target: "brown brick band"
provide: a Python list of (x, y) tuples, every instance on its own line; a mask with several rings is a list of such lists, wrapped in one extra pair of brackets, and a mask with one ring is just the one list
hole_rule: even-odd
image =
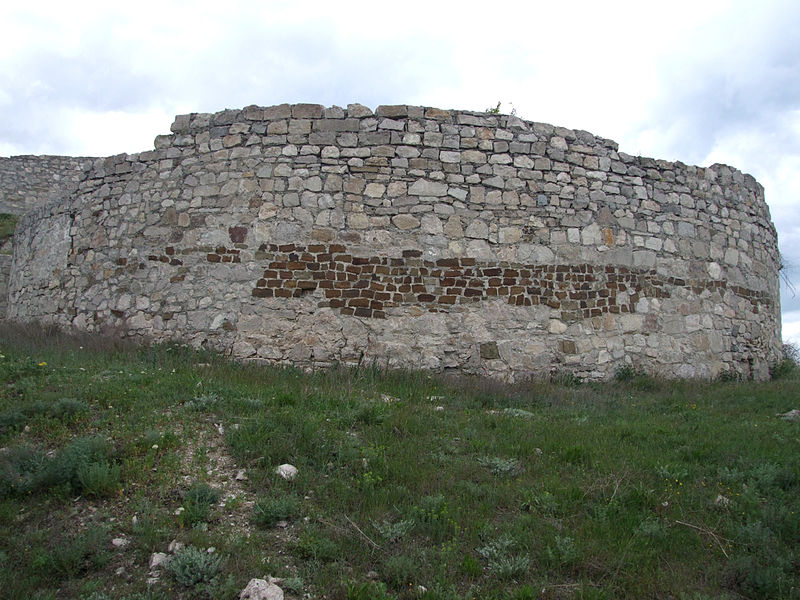
[[(497, 298), (505, 298), (509, 304), (519, 306), (546, 306), (561, 311), (561, 319), (570, 322), (610, 314), (633, 313), (640, 298), (669, 298), (674, 288), (689, 288), (695, 295), (707, 291), (721, 295), (727, 290), (757, 306), (772, 307), (773, 301), (766, 293), (730, 285), (724, 280), (690, 280), (659, 275), (655, 270), (638, 270), (619, 266), (598, 266), (587, 264), (523, 264), (500, 261), (479, 261), (474, 258), (447, 258), (434, 261), (423, 260), (420, 250), (404, 250), (401, 257), (355, 256), (342, 244), (279, 245), (263, 243), (255, 254), (255, 259), (267, 264), (251, 295), (257, 298), (297, 298), (318, 290), (322, 290), (325, 300), (318, 306), (338, 309), (341, 314), (370, 318), (385, 318), (388, 308), (413, 305), (426, 307), (430, 312), (449, 312), (454, 306)], [(240, 249), (218, 247), (206, 254), (206, 261), (213, 263), (240, 263)], [(183, 264), (173, 247), (167, 247), (162, 255), (148, 258), (175, 266)]]

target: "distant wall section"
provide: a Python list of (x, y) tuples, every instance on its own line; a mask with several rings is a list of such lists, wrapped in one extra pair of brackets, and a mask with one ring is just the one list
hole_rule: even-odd
[(90, 167), (94, 159), (85, 157), (49, 156), (26, 156), (0, 157), (0, 213), (20, 214), (69, 194), (74, 191), (78, 183)]
[(27, 215), (18, 227), (10, 290), (9, 317), (40, 320), (91, 330), (114, 326), (135, 335), (182, 340), (230, 352), (239, 358), (311, 366), (375, 361), (392, 366), (464, 371), (511, 379), (566, 370), (587, 378), (605, 378), (626, 363), (669, 377), (711, 377), (728, 370), (763, 379), (780, 351), (777, 239), (760, 185), (751, 177), (724, 165), (702, 168), (619, 153), (615, 143), (588, 133), (497, 115), (408, 106), (330, 108), (301, 104), (178, 116), (169, 135), (157, 137), (154, 151), (97, 160), (71, 197)]

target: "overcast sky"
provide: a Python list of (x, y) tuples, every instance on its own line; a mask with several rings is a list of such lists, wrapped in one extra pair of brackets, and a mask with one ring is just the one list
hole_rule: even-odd
[[(355, 101), (373, 108), (380, 104), (411, 104), (482, 111), (501, 100), (503, 113), (515, 109), (521, 118), (585, 130), (617, 141), (624, 152), (706, 166), (721, 161), (753, 175), (764, 186), (790, 279), (800, 289), (800, 14), (798, 0), (673, 0), (669, 2), (623, 1), (427, 2), (276, 2), (262, 1), (54, 2), (5, 0), (0, 7), (0, 155), (55, 154), (98, 156), (152, 149), (154, 136), (167, 132), (175, 114), (299, 102), (344, 106)], [(783, 286), (784, 339), (800, 342), (800, 298)]]

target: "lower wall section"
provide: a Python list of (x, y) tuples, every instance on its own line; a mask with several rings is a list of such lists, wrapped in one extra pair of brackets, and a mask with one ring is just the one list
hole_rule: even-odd
[[(511, 380), (566, 370), (586, 379), (609, 377), (625, 363), (668, 377), (713, 377), (729, 369), (755, 378), (766, 378), (773, 356), (775, 302), (767, 293), (729, 284), (713, 269), (705, 277), (677, 278), (644, 268), (585, 264), (526, 264), (466, 257), (426, 260), (419, 249), (399, 250), (395, 256), (364, 252), (341, 243), (261, 244), (256, 250), (235, 241), (240, 234), (232, 228), (228, 247), (164, 245), (160, 253), (118, 258), (114, 270), (103, 273), (103, 280), (77, 278), (90, 288), (74, 296), (43, 293), (39, 305), (47, 308), (40, 318), (91, 330), (114, 326), (132, 335), (177, 339), (222, 350), (241, 358), (312, 367), (343, 363), (375, 362), (389, 366), (440, 370), (453, 369)], [(83, 259), (72, 255), (72, 268)]]

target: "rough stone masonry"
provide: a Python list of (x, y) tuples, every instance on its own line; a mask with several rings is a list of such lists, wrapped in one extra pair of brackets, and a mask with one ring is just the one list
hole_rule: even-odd
[(328, 108), (310, 103), (177, 116), (170, 135), (157, 136), (154, 151), (95, 160), (72, 192), (24, 216), (17, 230), (7, 316), (20, 321), (37, 320), (90, 330), (114, 326), (130, 335), (180, 340), (229, 352), (237, 357), (306, 366), (365, 363), (438, 370), (452, 369), (510, 379), (563, 371), (587, 378), (605, 378), (625, 364), (670, 377), (713, 377), (727, 370), (762, 379), (781, 351), (777, 237), (759, 184), (751, 177), (724, 165), (703, 168), (622, 154), (615, 143), (586, 132), (525, 121), (513, 116), (406, 106)]

